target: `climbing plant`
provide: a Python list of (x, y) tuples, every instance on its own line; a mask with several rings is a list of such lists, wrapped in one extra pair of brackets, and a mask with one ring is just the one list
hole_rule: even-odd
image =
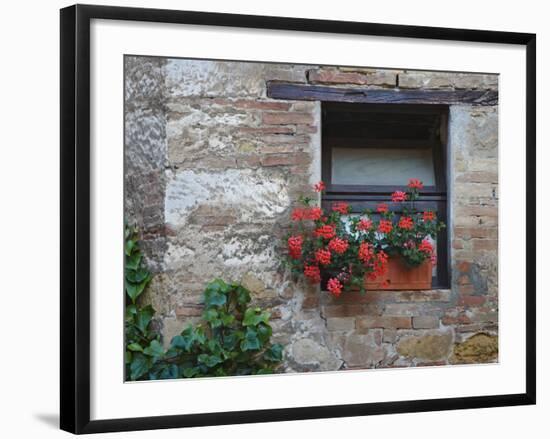
[(168, 349), (164, 349), (159, 336), (150, 326), (155, 312), (151, 306), (140, 307), (136, 301), (151, 280), (151, 275), (142, 264), (142, 256), (138, 244), (136, 230), (126, 228), (126, 291), (128, 299), (126, 310), (126, 375), (128, 380), (143, 380), (185, 378), (212, 376), (243, 375), (274, 373), (282, 360), (283, 345), (270, 343), (272, 329), (269, 323), (270, 313), (258, 307), (251, 306), (250, 292), (240, 284), (226, 282), (220, 279), (216, 279), (208, 284), (204, 291), (204, 308), (201, 325), (189, 326), (172, 339)]

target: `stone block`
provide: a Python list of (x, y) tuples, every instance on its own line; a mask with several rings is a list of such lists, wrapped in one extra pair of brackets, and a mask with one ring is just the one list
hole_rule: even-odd
[(439, 360), (446, 359), (451, 352), (453, 337), (451, 332), (440, 334), (430, 334), (426, 335), (402, 337), (397, 345), (397, 352), (404, 357), (413, 358), (421, 360)]
[(416, 316), (412, 318), (412, 327), (416, 329), (430, 329), (439, 327), (439, 318), (432, 316)]
[(355, 329), (355, 318), (351, 317), (337, 317), (333, 318), (327, 318), (327, 329), (330, 331), (347, 331)]
[(496, 361), (498, 357), (498, 337), (496, 336), (485, 333), (480, 333), (474, 335), (463, 342), (454, 345), (453, 353), (449, 361), (454, 364), (479, 363), (484, 363)]

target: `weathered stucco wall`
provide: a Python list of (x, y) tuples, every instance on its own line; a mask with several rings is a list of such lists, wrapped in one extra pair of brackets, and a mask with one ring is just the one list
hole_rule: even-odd
[(497, 76), (309, 66), (133, 57), (126, 57), (126, 218), (140, 226), (148, 262), (155, 274), (145, 298), (158, 312), (157, 322), (166, 342), (201, 315), (201, 294), (206, 283), (216, 277), (242, 282), (253, 291), (255, 302), (271, 309), (275, 341), (285, 343), (285, 371), (333, 370), (341, 368), (387, 367), (496, 361), (497, 353), (498, 304), (497, 299), (497, 134), (498, 106), (452, 105), (449, 120), (452, 289), (412, 292), (368, 292), (366, 296), (347, 294), (336, 300), (303, 282), (295, 283), (280, 261), (281, 237), (285, 234), (292, 203), (320, 178), (320, 102), (271, 100), (265, 96), (267, 80), (377, 88), (497, 89)]

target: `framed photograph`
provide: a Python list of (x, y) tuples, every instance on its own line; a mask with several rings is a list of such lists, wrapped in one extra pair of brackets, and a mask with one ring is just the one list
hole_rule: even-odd
[(87, 433), (535, 404), (535, 34), (274, 17), (77, 5), (61, 10), (61, 428), (74, 433)]

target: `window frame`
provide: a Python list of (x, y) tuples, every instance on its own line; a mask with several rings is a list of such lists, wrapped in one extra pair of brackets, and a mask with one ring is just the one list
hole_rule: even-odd
[(338, 137), (328, 136), (323, 128), (327, 126), (329, 116), (328, 112), (350, 110), (363, 112), (426, 114), (432, 114), (439, 118), (439, 136), (433, 136), (428, 142), (424, 141), (396, 139), (372, 140), (361, 140), (354, 145), (352, 140), (346, 139), (346, 147), (367, 147), (372, 146), (388, 148), (412, 148), (429, 145), (432, 149), (435, 185), (426, 186), (419, 192), (420, 198), (415, 202), (416, 208), (434, 210), (438, 217), (447, 225), (437, 235), (437, 252), (438, 260), (435, 275), (432, 279), (432, 289), (449, 289), (451, 284), (449, 229), (449, 191), (448, 134), (449, 106), (436, 104), (375, 104), (353, 103), (321, 102), (321, 177), (326, 186), (321, 202), (322, 208), (327, 209), (336, 201), (344, 201), (349, 203), (353, 214), (361, 213), (366, 209), (374, 209), (379, 202), (389, 202), (390, 211), (401, 213), (400, 205), (391, 202), (391, 194), (395, 191), (407, 191), (407, 185), (345, 185), (332, 183), (332, 149), (337, 147)]

